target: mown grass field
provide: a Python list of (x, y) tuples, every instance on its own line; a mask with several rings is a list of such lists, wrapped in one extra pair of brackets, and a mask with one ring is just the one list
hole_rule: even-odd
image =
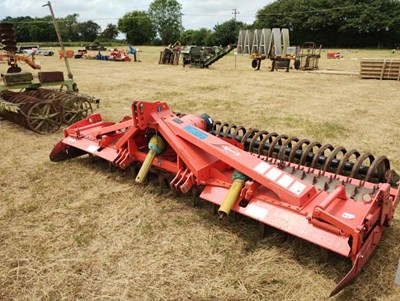
[[(62, 130), (48, 136), (38, 135), (5, 120), (0, 120), (0, 300), (295, 300), (328, 300), (329, 293), (350, 267), (347, 259), (332, 255), (327, 263), (320, 263), (318, 247), (271, 229), (265, 239), (258, 241), (258, 224), (244, 219), (219, 221), (208, 204), (193, 207), (191, 197), (166, 191), (160, 195), (158, 184), (134, 185), (133, 180), (118, 172), (108, 172), (105, 164), (92, 164), (87, 157), (59, 163), (51, 163), (48, 156), (53, 147), (62, 137)], [(158, 65), (159, 47), (140, 47), (140, 63), (123, 63), (71, 59), (70, 65), (81, 92), (101, 98), (100, 112), (105, 120), (118, 121), (129, 114), (132, 100), (165, 100), (174, 111), (198, 114), (205, 112), (215, 119), (320, 141), (389, 157), (394, 169), (400, 172), (400, 95), (400, 83), (395, 81), (362, 80), (355, 76), (314, 74), (300, 71), (269, 72), (269, 62), (264, 61), (260, 71), (254, 72), (247, 57), (229, 55), (207, 69)], [(331, 300), (400, 300), (400, 288), (393, 283), (400, 254), (400, 215), (397, 211), (391, 227), (386, 230), (376, 253), (353, 284)], [(368, 50), (353, 51), (339, 50), (345, 58), (338, 60), (327, 60), (324, 52), (319, 68), (359, 72), (359, 57), (400, 57), (387, 50), (376, 51)], [(55, 57), (37, 57), (46, 71), (65, 70), (63, 61)], [(4, 73), (8, 66), (1, 64), (0, 71)], [(23, 66), (24, 71), (31, 71), (28, 66)]]

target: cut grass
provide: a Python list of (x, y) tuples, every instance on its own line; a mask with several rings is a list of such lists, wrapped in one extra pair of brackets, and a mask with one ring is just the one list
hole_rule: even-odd
[[(141, 186), (133, 185), (133, 180), (117, 172), (109, 173), (101, 162), (92, 165), (86, 157), (58, 163), (50, 162), (48, 156), (54, 144), (62, 138), (62, 130), (48, 136), (36, 135), (10, 122), (1, 120), (0, 177), (0, 300), (265, 300), (327, 300), (330, 292), (349, 269), (349, 261), (333, 255), (327, 264), (319, 262), (319, 249), (305, 241), (271, 229), (265, 239), (258, 241), (257, 223), (246, 219), (230, 217), (222, 222), (213, 215), (211, 205), (202, 202), (193, 208), (191, 196), (176, 196), (167, 190), (160, 196), (157, 183)], [(269, 73), (267, 61), (258, 72), (252, 71), (249, 57), (238, 56), (235, 70), (235, 56), (227, 56), (206, 70), (157, 65), (160, 48), (140, 47), (143, 51), (138, 54), (143, 63), (119, 63), (98, 61), (70, 60), (72, 70), (81, 92), (101, 98), (100, 112), (104, 120), (119, 121), (125, 115), (131, 115), (130, 105), (133, 99), (166, 101), (172, 110), (184, 113), (207, 113), (215, 119), (319, 141), (389, 156), (393, 169), (400, 170), (400, 147), (398, 82), (361, 80), (355, 77), (319, 75), (296, 71)], [(392, 226), (386, 229), (379, 247), (356, 281), (333, 300), (360, 300), (392, 301), (400, 299), (400, 289), (393, 282), (400, 252), (400, 214), (396, 213)], [(340, 50), (346, 58), (338, 60), (321, 59), (320, 68), (359, 71), (359, 62), (350, 58), (387, 56), (390, 52), (360, 50), (357, 54)], [(40, 57), (44, 71), (64, 70), (63, 62), (56, 57)], [(0, 65), (4, 73), (6, 65)], [(31, 71), (26, 65), (23, 71)]]

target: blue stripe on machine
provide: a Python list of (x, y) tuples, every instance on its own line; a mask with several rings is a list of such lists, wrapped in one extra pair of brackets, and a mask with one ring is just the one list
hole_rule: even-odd
[(202, 140), (208, 137), (208, 135), (195, 127), (191, 125), (188, 125), (183, 128), (183, 129), (191, 134), (196, 137)]

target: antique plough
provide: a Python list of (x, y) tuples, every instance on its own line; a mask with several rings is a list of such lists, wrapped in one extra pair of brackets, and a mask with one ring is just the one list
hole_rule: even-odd
[(355, 278), (370, 257), (381, 239), (384, 228), (390, 225), (399, 197), (398, 175), (390, 169), (387, 157), (376, 158), (369, 153), (361, 154), (353, 149), (348, 151), (344, 148), (283, 135), (216, 122), (204, 114), (200, 116), (174, 114), (166, 103), (135, 101), (132, 105), (132, 117), (126, 115), (120, 123), (102, 121), (101, 114), (95, 114), (64, 129), (64, 138), (55, 146), (50, 155), (51, 160), (57, 162), (87, 154), (91, 157), (98, 157), (123, 170), (140, 168), (136, 176), (136, 182), (142, 183), (150, 171), (157, 173), (161, 183), (184, 193), (191, 191), (218, 207), (218, 214), (221, 219), (233, 211), (258, 221), (263, 228), (268, 225), (298, 237), (350, 259), (353, 265), (350, 271), (339, 283), (331, 295), (336, 294)]

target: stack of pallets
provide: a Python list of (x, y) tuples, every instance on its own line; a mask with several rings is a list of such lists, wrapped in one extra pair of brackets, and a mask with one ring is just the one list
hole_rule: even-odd
[(360, 59), (360, 66), (361, 68), (360, 73), (360, 77), (364, 79), (378, 79), (382, 80), (384, 79), (395, 80), (400, 81), (400, 59), (384, 59), (372, 58), (370, 59)]

